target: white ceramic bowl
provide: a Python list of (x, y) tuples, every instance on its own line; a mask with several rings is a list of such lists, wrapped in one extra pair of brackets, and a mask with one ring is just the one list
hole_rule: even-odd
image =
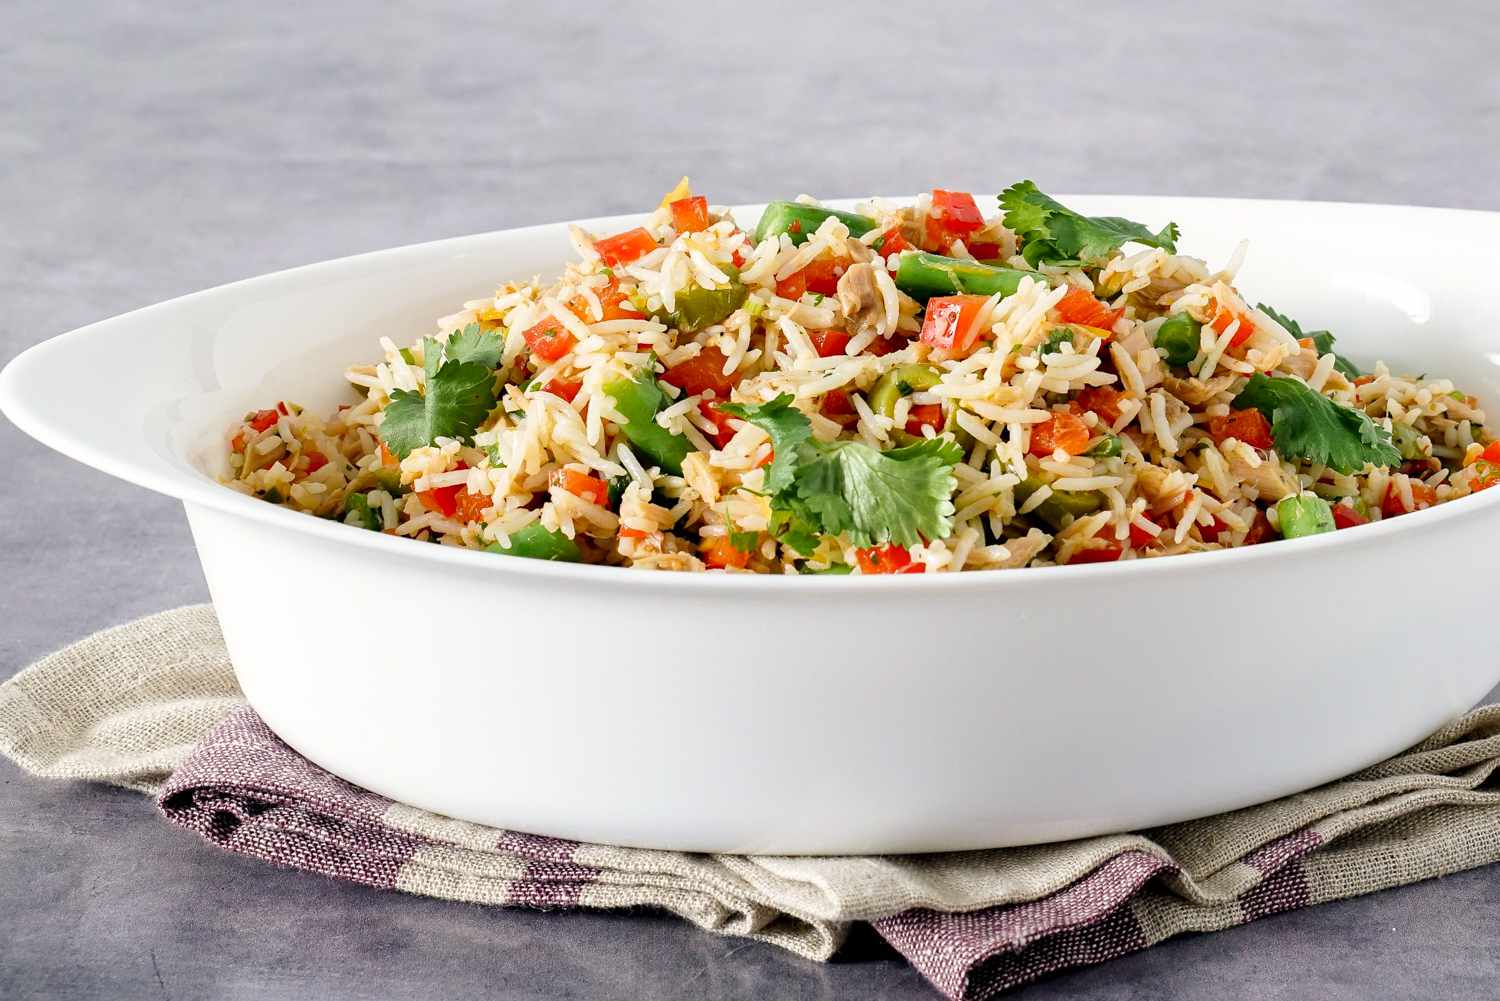
[[(1021, 844), (1138, 828), (1236, 808), (1319, 784), (1399, 750), (1472, 705), (1500, 676), (1492, 649), (1492, 578), (1500, 548), (1500, 490), (1372, 526), (1236, 551), (1103, 565), (891, 578), (680, 575), (510, 559), (367, 533), (258, 502), (215, 484), (226, 426), (245, 412), (287, 397), (321, 410), (351, 397), (338, 374), (386, 333), (402, 342), (505, 278), (556, 273), (570, 250), (563, 225), (446, 240), (298, 268), (189, 296), (70, 332), (23, 353), (0, 374), (0, 404), (17, 426), (70, 457), (184, 501), (229, 648), (247, 698), (287, 743), (332, 772), (395, 799), (468, 820), (557, 836), (655, 848), (784, 853), (912, 852)], [(1500, 292), (1494, 282), (1500, 215), (1456, 211), (1338, 204), (1079, 196), (1078, 209), (1183, 225), (1185, 251), (1222, 262), (1244, 235), (1253, 241), (1239, 284), (1251, 295), (1336, 334), (1354, 359), (1449, 375), (1494, 407), (1500, 406)], [(635, 224), (626, 217), (583, 224), (602, 233)], [(736, 212), (752, 225), (758, 206)]]

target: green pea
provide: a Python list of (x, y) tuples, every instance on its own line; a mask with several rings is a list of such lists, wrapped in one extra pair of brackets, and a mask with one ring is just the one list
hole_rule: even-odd
[(1315, 495), (1305, 494), (1283, 498), (1276, 506), (1281, 534), (1286, 539), (1334, 531), (1336, 527), (1329, 502)]
[(1155, 336), (1155, 346), (1162, 352), (1165, 359), (1171, 365), (1184, 366), (1193, 361), (1199, 353), (1201, 324), (1185, 313), (1178, 313), (1168, 318), (1157, 330)]

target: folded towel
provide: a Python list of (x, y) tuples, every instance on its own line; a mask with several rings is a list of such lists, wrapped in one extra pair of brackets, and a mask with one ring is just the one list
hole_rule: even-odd
[(1279, 912), (1500, 861), (1500, 705), (1477, 709), (1401, 755), (1340, 781), (1261, 806), (1148, 831), (1021, 848), (910, 856), (817, 858), (694, 854), (603, 846), (490, 828), (407, 807), (345, 782), (303, 759), (278, 739), (240, 697), (211, 607), (196, 606), (163, 613), (98, 634), (39, 662), (0, 686), (0, 750), (34, 775), (114, 783), (153, 794), (168, 820), (232, 851), (342, 879), (454, 900), (544, 908), (658, 907), (717, 933), (756, 938), (819, 961), (834, 955), (851, 923), (866, 920), (942, 992), (953, 998), (985, 998), (1045, 974), (1128, 954), (1183, 932), (1218, 930)]

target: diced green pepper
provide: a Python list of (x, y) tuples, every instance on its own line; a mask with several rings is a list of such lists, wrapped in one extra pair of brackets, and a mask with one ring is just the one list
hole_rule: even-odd
[(804, 566), (798, 571), (805, 575), (848, 575), (852, 573), (853, 568), (847, 564), (837, 563), (832, 563), (823, 569), (812, 569)]
[(575, 542), (562, 533), (545, 528), (540, 521), (534, 521), (509, 536), (510, 547), (506, 548), (497, 542), (487, 547), (488, 552), (510, 556), (564, 562), (580, 562), (583, 555)]
[(1118, 436), (1111, 434), (1107, 434), (1084, 454), (1092, 458), (1111, 458), (1119, 456), (1122, 450), (1121, 442)]
[(852, 235), (857, 237), (875, 228), (875, 220), (858, 214), (787, 201), (773, 201), (767, 205), (753, 233), (753, 242), (758, 243), (767, 237), (786, 233), (795, 245), (803, 244), (828, 217), (837, 218), (846, 225)]
[(1201, 324), (1185, 313), (1179, 313), (1171, 316), (1156, 330), (1154, 345), (1163, 355), (1168, 364), (1176, 366), (1186, 366), (1196, 358), (1199, 352), (1201, 342), (1200, 338)]
[(894, 282), (902, 291), (923, 302), (932, 297), (959, 294), (995, 295), (1009, 296), (1016, 292), (1022, 279), (1029, 277), (1039, 282), (1046, 282), (1045, 276), (1032, 272), (1000, 267), (923, 252), (903, 251), (900, 256)]
[(604, 384), (604, 391), (614, 400), (616, 410), (626, 420), (620, 429), (627, 439), (662, 470), (672, 475), (682, 475), (682, 461), (692, 448), (686, 437), (666, 430), (656, 423), (655, 416), (664, 406), (666, 397), (649, 367), (632, 379), (620, 379)]
[(401, 496), (404, 491), (401, 482), (401, 476), (399, 468), (394, 466), (384, 466), (375, 470), (374, 477), (382, 489), (384, 489), (394, 497)]
[(1330, 504), (1322, 498), (1311, 493), (1283, 498), (1276, 507), (1281, 534), (1286, 539), (1335, 531), (1336, 529)]
[(383, 527), (383, 519), (379, 511), (371, 507), (367, 495), (363, 493), (348, 493), (345, 498), (343, 510), (346, 517), (351, 511), (358, 515), (360, 527), (379, 532)]
[(1392, 421), (1392, 440), (1404, 460), (1418, 460), (1427, 458), (1427, 453), (1423, 452), (1419, 441), (1423, 436), (1415, 427), (1403, 421)]
[(694, 333), (725, 320), (747, 301), (748, 290), (735, 276), (727, 287), (710, 289), (694, 284), (676, 292), (674, 310), (659, 309), (653, 311), (652, 318), (683, 333)]
[(413, 354), (409, 348), (402, 347), (399, 351), (400, 356), (407, 365), (416, 365), (417, 363)]
[[(1098, 511), (1107, 501), (1100, 491), (1054, 491), (1030, 513), (1038, 517), (1056, 530), (1062, 529), (1074, 519)], [(1019, 506), (1048, 482), (1037, 476), (1030, 476), (1015, 487), (1015, 496)]]

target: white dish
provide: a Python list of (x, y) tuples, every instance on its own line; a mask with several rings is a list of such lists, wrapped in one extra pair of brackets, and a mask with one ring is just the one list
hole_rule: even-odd
[[(1500, 489), (1373, 526), (1240, 550), (1102, 565), (890, 578), (681, 575), (510, 559), (363, 532), (253, 500), (216, 484), (226, 426), (245, 412), (287, 397), (321, 410), (349, 397), (335, 374), (388, 333), (401, 341), (505, 278), (556, 273), (569, 248), (563, 224), (439, 241), (304, 267), (202, 292), (74, 331), (28, 350), (0, 373), (0, 405), (20, 428), (72, 458), (184, 501), (229, 648), (248, 699), (286, 742), (332, 772), (395, 799), (472, 821), (569, 838), (662, 848), (783, 853), (908, 852), (1013, 845), (1149, 826), (1248, 805), (1326, 781), (1401, 749), (1468, 707), (1500, 678), (1490, 657), (1490, 575), (1500, 553)], [(1493, 408), (1500, 405), (1500, 292), (1492, 281), (1500, 214), (1380, 206), (1127, 197), (1065, 198), (1079, 209), (1182, 224), (1187, 252), (1223, 261), (1243, 235), (1253, 242), (1239, 283), (1257, 297), (1338, 334), (1346, 354), (1452, 376)], [(584, 222), (599, 233), (625, 229), (635, 217)], [(758, 206), (736, 212), (753, 225)]]

